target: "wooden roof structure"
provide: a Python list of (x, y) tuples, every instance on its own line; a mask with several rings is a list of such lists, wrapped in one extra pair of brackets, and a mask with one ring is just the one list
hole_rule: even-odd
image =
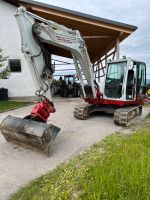
[[(58, 7), (43, 3), (35, 1), (29, 0), (3, 0), (15, 6), (25, 6), (29, 11), (46, 19), (48, 19), (64, 25), (68, 27), (69, 28), (76, 29), (80, 31), (85, 40), (90, 58), (93, 63), (103, 56), (113, 48), (116, 46), (116, 41), (117, 41), (121, 42), (137, 29), (137, 27), (131, 25), (110, 20), (90, 15)], [(49, 48), (51, 49), (51, 53), (57, 55), (65, 57), (71, 57), (71, 54), (66, 50), (56, 47), (55, 48), (50, 45)]]

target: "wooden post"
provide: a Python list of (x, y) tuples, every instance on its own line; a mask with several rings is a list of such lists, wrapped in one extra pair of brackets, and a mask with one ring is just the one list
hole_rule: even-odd
[(120, 54), (119, 43), (119, 41), (120, 43), (119, 38), (117, 38), (116, 43), (116, 58), (119, 59), (120, 58)]

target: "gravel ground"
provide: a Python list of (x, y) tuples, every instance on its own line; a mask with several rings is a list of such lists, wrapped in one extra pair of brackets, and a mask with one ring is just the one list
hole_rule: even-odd
[[(2, 135), (0, 133), (0, 200), (4, 200), (8, 198), (9, 195), (17, 190), (21, 186), (27, 183), (31, 180), (41, 175), (54, 168), (61, 163), (68, 159), (72, 156), (84, 150), (94, 143), (102, 139), (113, 132), (121, 130), (121, 127), (115, 126), (113, 123), (112, 115), (100, 114), (93, 117), (87, 120), (78, 120), (73, 117), (73, 111), (75, 106), (83, 100), (77, 99), (60, 99), (55, 99), (55, 105), (57, 112), (51, 116), (49, 122), (62, 128), (56, 139), (55, 139), (50, 158), (32, 151), (6, 142)], [(9, 114), (13, 115), (17, 117), (23, 117), (28, 114), (29, 114), (32, 106), (28, 106), (23, 108), (22, 108), (0, 114), (0, 122)], [(144, 110), (144, 116), (149, 112)]]

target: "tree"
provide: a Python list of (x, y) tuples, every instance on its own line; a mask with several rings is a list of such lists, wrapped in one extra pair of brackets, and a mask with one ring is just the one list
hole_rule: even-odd
[(10, 75), (10, 71), (8, 66), (5, 66), (5, 61), (6, 61), (8, 57), (3, 56), (3, 51), (4, 50), (0, 49), (0, 79), (8, 79), (9, 75)]

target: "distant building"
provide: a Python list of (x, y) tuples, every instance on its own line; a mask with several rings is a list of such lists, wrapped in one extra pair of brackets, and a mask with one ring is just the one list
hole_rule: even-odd
[(29, 97), (34, 96), (35, 89), (33, 81), (31, 76), (29, 70), (27, 63), (22, 52), (21, 51), (21, 42), (19, 30), (15, 19), (14, 15), (16, 11), (17, 7), (13, 5), (2, 0), (0, 2), (0, 25), (1, 29), (0, 34), (0, 48), (3, 49), (4, 55), (9, 56), (8, 60), (8, 64), (10, 67), (11, 71), (11, 75), (9, 79), (1, 80), (0, 81), (0, 88), (4, 87), (8, 89), (8, 93), (9, 97), (14, 98), (19, 97)]

